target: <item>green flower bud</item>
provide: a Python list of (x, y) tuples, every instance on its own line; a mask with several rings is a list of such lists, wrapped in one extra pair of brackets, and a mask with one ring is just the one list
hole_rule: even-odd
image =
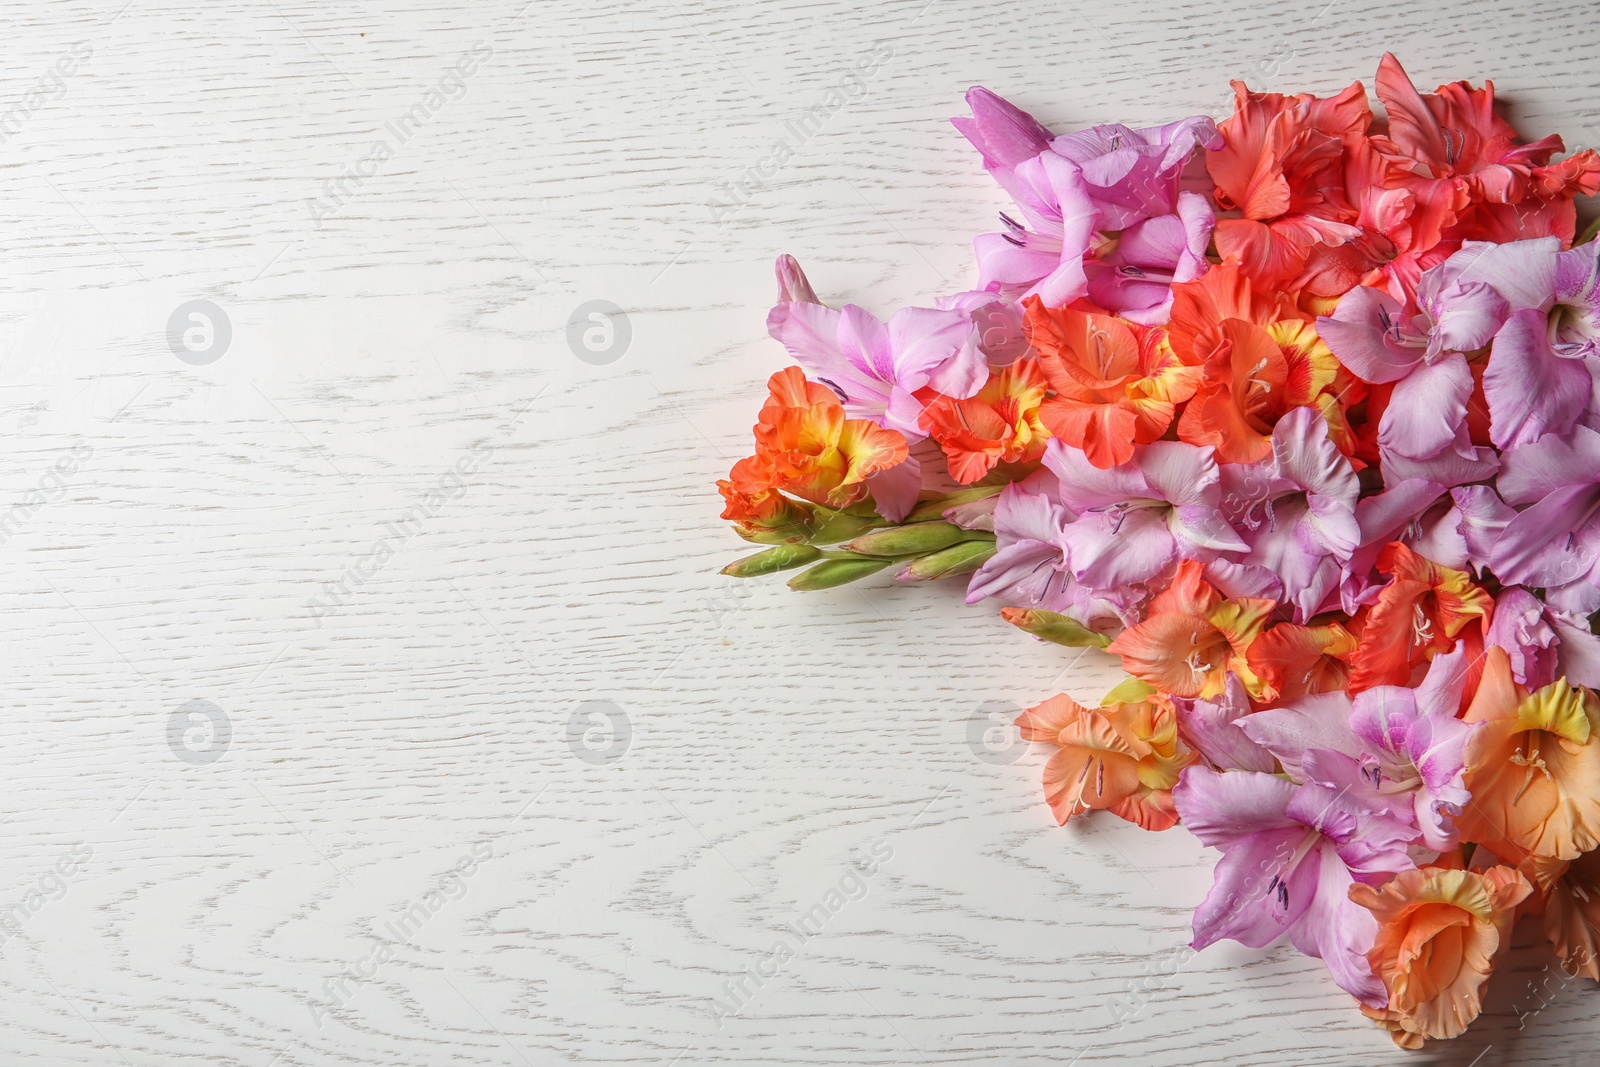
[(797, 575), (788, 582), (789, 587), (798, 591), (813, 591), (827, 589), (842, 585), (870, 575), (891, 565), (893, 561), (887, 559), (840, 558), (823, 560)]
[(832, 544), (847, 541), (884, 524), (883, 520), (874, 514), (868, 515), (855, 514), (850, 511), (835, 511), (818, 507), (815, 516), (816, 523), (809, 539), (815, 544)]
[(1110, 638), (1089, 629), (1068, 616), (1053, 612), (1034, 609), (1002, 608), (1001, 615), (1007, 621), (1040, 639), (1070, 647), (1092, 647), (1103, 648), (1110, 644)]
[(997, 494), (1002, 490), (1003, 486), (991, 486), (960, 490), (919, 502), (917, 506), (906, 518), (906, 523), (915, 523), (942, 519), (944, 511), (951, 507), (961, 504), (983, 499)]
[(856, 538), (844, 546), (847, 550), (865, 555), (888, 556), (924, 555), (944, 549), (965, 540), (988, 537), (992, 541), (992, 535), (974, 534), (950, 523), (940, 521), (895, 526), (873, 531)]
[(809, 563), (821, 557), (821, 551), (811, 546), (802, 544), (783, 544), (736, 560), (724, 568), (720, 573), (735, 577), (752, 577), (774, 573)]
[(997, 546), (993, 541), (964, 541), (913, 560), (897, 575), (898, 579), (906, 581), (922, 581), (968, 574), (976, 570), (996, 552)]

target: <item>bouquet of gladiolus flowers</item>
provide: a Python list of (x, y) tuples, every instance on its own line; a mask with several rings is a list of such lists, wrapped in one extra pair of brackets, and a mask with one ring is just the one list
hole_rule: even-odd
[(1055, 695), (1018, 717), (1024, 738), (1057, 746), (1044, 772), (1045, 799), (1060, 823), (1100, 809), (1154, 831), (1181, 824), (1220, 853), (1213, 889), (1194, 913), (1194, 948), (1228, 938), (1259, 948), (1286, 934), (1404, 1048), (1459, 1035), (1480, 1011), (1483, 986), (1519, 915), (1534, 914), (1568, 972), (1600, 978), (1600, 699), (1600, 641), (1591, 628), (1600, 593), (1600, 243), (1576, 239), (1575, 196), (1600, 192), (1600, 156), (1589, 150), (1558, 160), (1560, 136), (1525, 143), (1493, 109), (1493, 87), (1457, 82), (1422, 95), (1388, 54), (1377, 72), (1378, 119), (1359, 81), (1332, 98), (1255, 93), (1235, 82), (1234, 114), (1219, 125), (1202, 116), (1142, 130), (1111, 124), (1058, 136), (985, 88), (967, 94), (972, 115), (952, 120), (1017, 207), (999, 232), (977, 236), (978, 287), (880, 318), (858, 306), (822, 304), (793, 258), (781, 257), (769, 330), (799, 364), (772, 375), (750, 455), (718, 484), (739, 534), (769, 547), (726, 568), (741, 577), (803, 567), (789, 584), (802, 591), (837, 586), (894, 566), (905, 582), (965, 576), (967, 603), (996, 598), (1007, 621), (1045, 641), (1106, 649), (1130, 676), (1093, 706)]

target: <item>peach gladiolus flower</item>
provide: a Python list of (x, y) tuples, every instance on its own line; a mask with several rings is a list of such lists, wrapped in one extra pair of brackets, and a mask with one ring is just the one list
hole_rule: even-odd
[(1480, 724), (1467, 741), (1465, 785), (1473, 798), (1456, 820), (1462, 839), (1489, 842), (1503, 839), (1526, 853), (1569, 861), (1600, 845), (1600, 700), (1588, 689), (1573, 689), (1564, 678), (1528, 694), (1512, 677), (1509, 657), (1498, 647), (1488, 648), (1482, 678), (1463, 719)]
[(1183, 768), (1195, 758), (1193, 752), (1179, 752), (1177, 722), (1173, 704), (1162, 694), (1152, 694), (1139, 701), (1110, 703), (1097, 708), (1086, 708), (1065, 695), (1057, 695), (1024, 712), (1015, 720), (1025, 739), (1059, 745), (1045, 767), (1043, 779), (1047, 801), (1060, 825), (1090, 810), (1107, 810), (1147, 830), (1163, 830), (1175, 825), (1178, 817), (1170, 796)]
[(1379, 685), (1409, 685), (1413, 669), (1441, 651), (1448, 651), (1466, 626), (1475, 619), (1486, 627), (1493, 611), (1493, 599), (1464, 572), (1442, 566), (1424, 558), (1400, 542), (1391, 542), (1380, 551), (1376, 564), (1379, 571), (1392, 575), (1392, 581), (1383, 587), (1375, 603), (1360, 615), (1361, 640), (1351, 659), (1350, 690), (1354, 693)]
[(1200, 375), (1199, 369), (1182, 365), (1166, 342), (1166, 330), (1133, 326), (1118, 318), (1066, 308), (1048, 309), (1035, 296), (1027, 300), (1025, 324), (1031, 344), (1042, 353), (1038, 364), (1055, 395), (1041, 406), (1040, 418), (1055, 436), (1083, 451), (1093, 466), (1105, 470), (1131, 459), (1135, 445), (1160, 439), (1173, 419), (1176, 405), (1192, 397)]
[(1481, 994), (1514, 919), (1516, 906), (1533, 890), (1526, 878), (1514, 868), (1499, 866), (1480, 872), (1430, 866), (1401, 872), (1379, 889), (1359, 882), (1349, 888), (1350, 900), (1372, 912), (1381, 925), (1367, 959), (1389, 993), (1387, 1012), (1375, 1013), (1401, 1047), (1418, 1048), (1424, 1039), (1448, 1039), (1460, 1035), (1481, 1010)]
[[(724, 494), (734, 512), (733, 518), (744, 518), (732, 497), (759, 498), (764, 490), (776, 489), (837, 509), (860, 501), (868, 495), (867, 475), (903, 463), (908, 453), (904, 437), (869, 420), (847, 419), (837, 395), (827, 387), (807, 381), (799, 367), (788, 367), (769, 378), (769, 397), (761, 409), (755, 429), (756, 454), (735, 464)], [(769, 497), (763, 506), (774, 506)]]
[(946, 456), (952, 478), (969, 485), (988, 475), (999, 463), (1035, 463), (1042, 457), (1050, 432), (1039, 419), (1039, 408), (1047, 393), (1047, 385), (1035, 359), (1027, 358), (1012, 364), (992, 375), (982, 389), (971, 398), (957, 399), (925, 389), (916, 395), (928, 403), (921, 416), (921, 425), (940, 445)]
[(1583, 975), (1600, 982), (1600, 851), (1591, 850), (1573, 861), (1554, 860), (1546, 857), (1528, 856), (1519, 867), (1541, 893), (1542, 928), (1569, 975)]
[(1145, 620), (1121, 633), (1106, 650), (1121, 657), (1124, 671), (1173, 696), (1213, 699), (1223, 692), (1227, 674), (1232, 670), (1252, 697), (1262, 697), (1267, 689), (1247, 663), (1247, 652), (1277, 604), (1274, 600), (1257, 598), (1226, 599), (1202, 577), (1202, 566), (1194, 560), (1183, 560), (1170, 586), (1152, 600)]
[(1307, 626), (1287, 623), (1276, 625), (1258, 637), (1249, 647), (1246, 657), (1248, 665), (1275, 694), (1278, 701), (1287, 702), (1307, 695), (1345, 689), (1349, 673), (1348, 659), (1357, 646), (1357, 639), (1337, 621), (1324, 624)]

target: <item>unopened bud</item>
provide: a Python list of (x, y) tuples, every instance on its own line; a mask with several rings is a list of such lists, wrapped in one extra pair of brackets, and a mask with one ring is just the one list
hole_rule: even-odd
[(1043, 640), (1071, 647), (1092, 647), (1105, 648), (1111, 640), (1065, 615), (1043, 610), (1008, 607), (1001, 610), (1002, 617), (1019, 628)]
[(783, 544), (736, 560), (724, 568), (721, 573), (734, 577), (751, 577), (775, 573), (812, 562), (821, 556), (820, 550), (805, 544)]
[(968, 532), (950, 523), (939, 521), (903, 525), (876, 530), (857, 537), (844, 546), (849, 551), (867, 555), (892, 556), (923, 555), (941, 550), (969, 538)]
[(870, 575), (892, 564), (892, 560), (882, 559), (850, 558), (846, 559), (828, 559), (814, 565), (794, 577), (787, 583), (790, 588), (799, 591), (815, 591), (837, 587)]
[(815, 511), (816, 523), (811, 533), (811, 542), (819, 544), (833, 544), (849, 540), (881, 525), (883, 521), (874, 514), (856, 514), (849, 510), (833, 511), (819, 507)]
[(793, 256), (785, 254), (778, 257), (775, 266), (780, 302), (802, 302), (815, 304), (820, 303), (806, 276)]
[(923, 581), (968, 574), (976, 570), (996, 552), (997, 546), (993, 541), (964, 541), (913, 560), (897, 575), (897, 579), (903, 581)]
[(1003, 486), (974, 488), (957, 491), (919, 502), (918, 506), (906, 517), (907, 524), (942, 519), (946, 510), (955, 506), (972, 502), (998, 495)]

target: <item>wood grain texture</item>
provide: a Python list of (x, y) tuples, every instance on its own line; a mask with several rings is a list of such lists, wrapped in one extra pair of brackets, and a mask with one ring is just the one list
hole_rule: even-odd
[[(13, 3), (0, 16), (0, 189), (5, 207), (0, 300), (0, 574), (8, 722), (0, 873), (0, 1062), (51, 1065), (927, 1064), (1360, 1065), (1403, 1061), (1333, 987), (1316, 960), (1225, 945), (1185, 958), (1189, 912), (1209, 885), (1210, 855), (1181, 831), (1152, 836), (1110, 818), (1058, 830), (1037, 795), (1041, 760), (984, 716), (1064, 690), (1091, 697), (1116, 677), (1102, 654), (1070, 655), (1029, 642), (949, 587), (904, 588), (887, 581), (807, 596), (715, 573), (742, 545), (719, 524), (712, 482), (743, 452), (765, 376), (784, 362), (763, 331), (774, 254), (795, 253), (825, 296), (891, 310), (970, 280), (970, 241), (1003, 201), (946, 120), (980, 81), (1065, 129), (1100, 119), (1144, 124), (1227, 107), (1229, 77), (1272, 89), (1329, 91), (1371, 73), (1383, 49), (1398, 51), (1420, 83), (1492, 75), (1526, 132), (1600, 142), (1600, 25), (1571, 3), (1321, 1), (742, 3), (720, 0), (268, 3)], [(1600, 1027), (1592, 989), (1550, 980), (1530, 949), (1497, 976), (1491, 1012), (1464, 1040), (1408, 1063), (1558, 1065), (1591, 1062)], [(885, 45), (893, 56), (728, 219), (708, 207), (860, 58)], [(618, 363), (593, 367), (567, 348), (566, 317), (591, 298), (626, 308), (633, 341)], [(195, 298), (224, 309), (233, 341), (213, 364), (181, 363), (166, 342), (169, 315)], [(632, 731), (620, 760), (584, 762), (568, 733), (573, 712), (597, 700), (623, 710)], [(217, 740), (172, 746), (171, 716), (194, 700), (216, 705), (232, 737), (213, 763), (180, 758)], [(714, 1003), (741, 979), (749, 1002), (720, 1025)], [(487, 48), (457, 89), (447, 70)], [(1131, 994), (1143, 1007), (1120, 1020), (1109, 1004)], [(388, 129), (423, 105), (407, 137)]]

